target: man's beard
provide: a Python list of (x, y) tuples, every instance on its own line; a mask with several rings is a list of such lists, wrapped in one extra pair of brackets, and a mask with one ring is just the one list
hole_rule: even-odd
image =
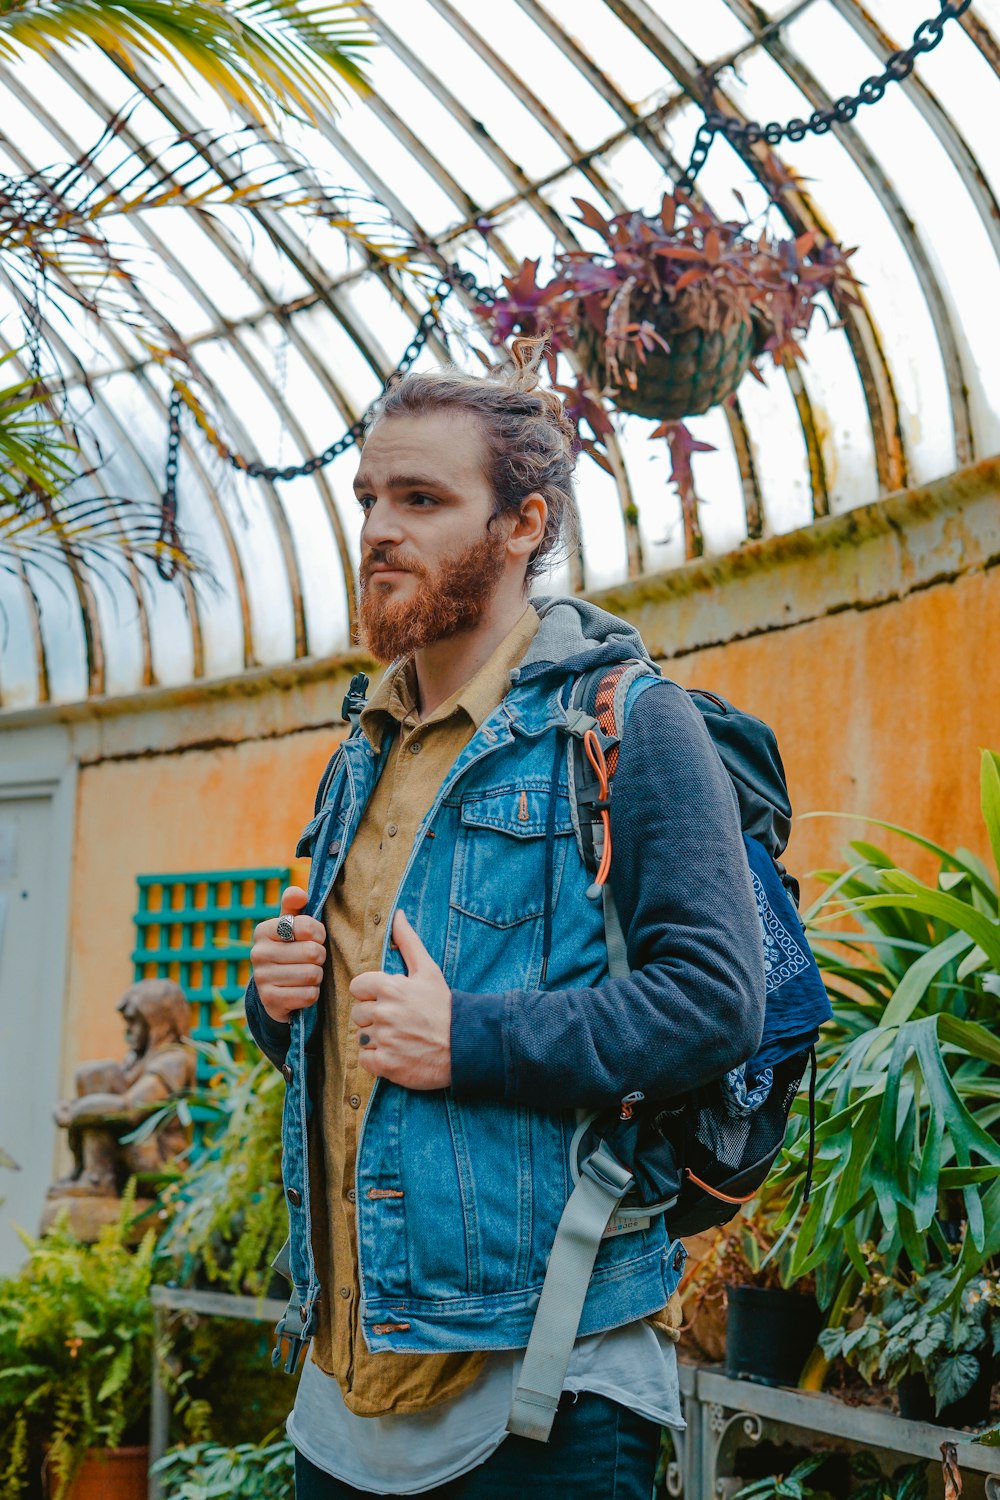
[[(505, 538), (487, 534), (457, 554), (447, 557), (432, 570), (392, 548), (372, 548), (362, 560), (360, 574), (359, 636), (362, 645), (383, 664), (470, 629), (478, 622), (494, 593), (504, 571)], [(412, 573), (419, 584), (406, 599), (395, 599), (391, 588), (378, 584), (378, 575), (371, 572), (375, 565), (400, 567)]]

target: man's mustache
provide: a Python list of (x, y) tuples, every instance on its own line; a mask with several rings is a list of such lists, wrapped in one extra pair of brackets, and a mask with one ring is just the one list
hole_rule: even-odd
[(421, 575), (426, 574), (426, 569), (407, 558), (405, 554), (397, 550), (372, 548), (362, 559), (360, 569), (361, 581), (367, 581), (376, 567), (392, 568)]

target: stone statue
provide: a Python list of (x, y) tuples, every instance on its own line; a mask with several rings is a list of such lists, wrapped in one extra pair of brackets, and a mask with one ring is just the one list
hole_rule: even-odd
[(128, 1051), (122, 1063), (110, 1060), (81, 1064), (74, 1076), (76, 1098), (60, 1102), (55, 1112), (56, 1123), (67, 1131), (74, 1162), (73, 1172), (50, 1186), (40, 1228), (44, 1234), (62, 1208), (68, 1209), (70, 1226), (77, 1237), (88, 1242), (96, 1239), (102, 1226), (118, 1217), (119, 1198), (127, 1180), (134, 1175), (138, 1178), (137, 1210), (153, 1201), (142, 1193), (155, 1185), (186, 1142), (188, 1132), (174, 1115), (140, 1141), (122, 1142), (153, 1110), (194, 1084), (196, 1055), (188, 1040), (190, 1009), (181, 987), (169, 979), (144, 979), (129, 987), (116, 1006), (123, 1018)]

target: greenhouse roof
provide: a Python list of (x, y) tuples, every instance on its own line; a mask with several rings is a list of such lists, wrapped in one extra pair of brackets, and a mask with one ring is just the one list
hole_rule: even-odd
[[(715, 106), (746, 120), (789, 120), (855, 91), (936, 7), (933, 0), (499, 0), (374, 0), (367, 15), (380, 41), (366, 61), (373, 92), (346, 97), (334, 122), (283, 126), (285, 146), (323, 182), (373, 197), (443, 265), (455, 261), (489, 287), (521, 261), (590, 242), (573, 202), (582, 197), (607, 212), (654, 208), (688, 161), (703, 110), (695, 101), (707, 72), (719, 68)], [(851, 263), (862, 285), (860, 307), (814, 320), (802, 361), (786, 374), (744, 380), (733, 405), (691, 420), (691, 432), (714, 449), (695, 458), (706, 551), (728, 552), (756, 532), (785, 532), (950, 471), (1000, 447), (1000, 210), (1000, 86), (1000, 0), (977, 0), (903, 81), (828, 133), (742, 157), (718, 137), (697, 182), (705, 201), (725, 216), (764, 213), (777, 168), (787, 183), (771, 211), (794, 234), (813, 228), (856, 250)], [(315, 474), (286, 483), (247, 479), (224, 461), (185, 411), (178, 483), (178, 517), (185, 540), (209, 561), (219, 586), (161, 579), (148, 565), (96, 570), (65, 562), (0, 570), (0, 707), (14, 709), (182, 684), (350, 648), (360, 516), (350, 487), (358, 456), (351, 448)], [(116, 219), (109, 234), (130, 252), (156, 315), (176, 330), (221, 403), (226, 438), (245, 458), (283, 466), (326, 448), (360, 416), (408, 345), (433, 283), (381, 276), (337, 229), (293, 207), (242, 212), (160, 207)], [(100, 50), (59, 48), (47, 61), (0, 62), (0, 171), (15, 177), (74, 160), (122, 112), (101, 162), (119, 175), (179, 173), (178, 132), (192, 144), (187, 158), (223, 181), (227, 166), (213, 140), (234, 127), (225, 106), (165, 67), (133, 77)], [(57, 292), (44, 305), (47, 341), (73, 391), (92, 492), (156, 503), (164, 485), (169, 378), (125, 324), (97, 326)], [(616, 418), (614, 477), (584, 458), (579, 469), (582, 552), (545, 582), (545, 590), (603, 586), (684, 562), (684, 533), (664, 443), (649, 441), (651, 422)], [(451, 357), (476, 369), (474, 318), (455, 293), (419, 364)], [(0, 351), (21, 343), (19, 304), (0, 264)], [(255, 164), (274, 159), (258, 136), (247, 149)]]

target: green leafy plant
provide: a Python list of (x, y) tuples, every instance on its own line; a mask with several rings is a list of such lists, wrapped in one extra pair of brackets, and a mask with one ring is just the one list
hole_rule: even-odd
[(812, 1489), (806, 1480), (826, 1461), (829, 1455), (819, 1454), (808, 1457), (797, 1464), (786, 1475), (778, 1474), (766, 1476), (737, 1490), (731, 1500), (833, 1500), (829, 1491)]
[[(265, 1294), (272, 1274), (269, 1265), (287, 1235), (287, 1215), (280, 1171), (280, 1122), (284, 1091), (281, 1077), (259, 1053), (240, 1014), (233, 1012), (226, 1016), (227, 1031), (213, 1043), (194, 1043), (212, 1064), (210, 1086), (169, 1107), (189, 1112), (195, 1103), (214, 1117), (205, 1151), (162, 1196), (161, 1202), (170, 1219), (156, 1246), (157, 1265), (169, 1264), (178, 1283), (188, 1285), (198, 1278), (236, 1293)], [(151, 1130), (163, 1113), (145, 1123)]]
[(1000, 1352), (1000, 1319), (993, 1311), (1000, 1306), (1000, 1281), (995, 1273), (966, 1283), (959, 1300), (944, 1311), (935, 1311), (949, 1291), (950, 1267), (905, 1281), (876, 1273), (863, 1291), (857, 1305), (866, 1313), (857, 1327), (826, 1328), (820, 1335), (820, 1344), (829, 1359), (840, 1356), (857, 1368), (870, 1385), (882, 1380), (893, 1387), (902, 1376), (922, 1373), (935, 1400), (936, 1412), (967, 1395), (980, 1376), (980, 1355)]
[(259, 1444), (244, 1443), (229, 1447), (213, 1443), (200, 1443), (171, 1449), (151, 1467), (151, 1472), (159, 1477), (161, 1500), (294, 1500), (294, 1450), (290, 1441), (271, 1434)]
[(850, 1455), (850, 1466), (853, 1476), (862, 1482), (852, 1491), (851, 1500), (927, 1500), (928, 1490), (928, 1464), (925, 1459), (899, 1465), (886, 1477), (875, 1455), (865, 1449)]
[[(816, 1160), (810, 1204), (802, 1213), (807, 1148), (806, 1102), (795, 1101), (792, 1135), (771, 1184), (788, 1195), (775, 1254), (790, 1246), (790, 1274), (813, 1272), (830, 1327), (841, 1327), (868, 1275), (873, 1252), (890, 1276), (899, 1268), (918, 1277), (945, 1268), (934, 1289), (941, 1307), (958, 1305), (964, 1287), (1000, 1254), (1000, 1037), (997, 1030), (997, 997), (1000, 992), (1000, 937), (996, 875), (967, 850), (950, 851), (907, 829), (872, 820), (933, 855), (940, 862), (935, 884), (924, 884), (871, 842), (855, 841), (849, 868), (818, 872), (829, 889), (806, 915), (810, 937), (833, 1001), (834, 1017), (818, 1043)], [(985, 750), (981, 764), (981, 807), (995, 861), (1000, 858), (1000, 755)], [(953, 1253), (949, 1222), (958, 1229), (957, 1253)]]
[(194, 75), (197, 82), (263, 124), (283, 113), (315, 119), (331, 112), (345, 84), (364, 93), (369, 88), (361, 66), (363, 50), (373, 44), (374, 38), (360, 15), (357, 0), (337, 0), (318, 8), (288, 0), (222, 0), (222, 4), (207, 0), (145, 0), (141, 3), (108, 3), (102, 0), (82, 6), (77, 0), (8, 0), (0, 9), (0, 56), (15, 67), (26, 51), (45, 55), (58, 43), (70, 49), (93, 45), (111, 56), (128, 72), (143, 64), (168, 62)]
[(151, 1231), (134, 1250), (126, 1244), (134, 1194), (126, 1192), (118, 1222), (104, 1229), (96, 1245), (83, 1245), (71, 1235), (64, 1219), (42, 1240), (23, 1236), (29, 1255), (20, 1271), (0, 1283), (0, 1498), (18, 1500), (28, 1485), (31, 1457), (45, 1447), (54, 1484), (53, 1500), (61, 1500), (87, 1450), (97, 1447), (117, 1447), (133, 1433), (142, 1441), (148, 1405), (153, 1336), (150, 1290), (154, 1236)]

